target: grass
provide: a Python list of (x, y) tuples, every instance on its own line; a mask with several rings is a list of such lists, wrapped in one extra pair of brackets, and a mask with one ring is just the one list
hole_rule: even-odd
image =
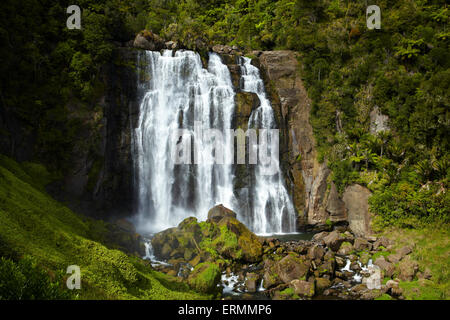
[(423, 272), (428, 268), (431, 272), (432, 276), (430, 280), (417, 280), (410, 282), (400, 282), (400, 286), (404, 291), (404, 295), (406, 299), (450, 299), (450, 229), (448, 225), (435, 225), (429, 225), (423, 228), (411, 229), (390, 228), (383, 231), (382, 235), (395, 241), (394, 251), (406, 245), (412, 245), (414, 248), (411, 254), (411, 258), (419, 263), (419, 272)]
[(18, 262), (25, 257), (32, 257), (38, 266), (50, 274), (63, 274), (69, 265), (78, 265), (81, 269), (82, 289), (72, 293), (72, 298), (81, 299), (207, 299), (211, 297), (190, 291), (187, 285), (177, 281), (177, 279), (154, 271), (143, 259), (128, 256), (121, 251), (109, 249), (101, 243), (95, 240), (99, 238), (95, 230), (104, 230), (104, 223), (81, 217), (53, 199), (45, 191), (45, 184), (53, 179), (44, 167), (36, 164), (19, 164), (8, 158), (0, 155), (0, 255)]

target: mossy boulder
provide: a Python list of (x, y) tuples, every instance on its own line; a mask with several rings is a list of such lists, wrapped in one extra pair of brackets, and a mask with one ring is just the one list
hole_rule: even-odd
[(262, 256), (262, 245), (257, 236), (248, 230), (246, 226), (236, 219), (231, 217), (225, 217), (220, 220), (218, 224), (221, 232), (219, 237), (214, 242), (217, 246), (217, 250), (224, 256), (236, 260), (241, 260), (247, 262), (254, 263), (260, 261)]
[(216, 263), (204, 262), (206, 263), (201, 263), (196, 266), (191, 274), (189, 275), (188, 282), (191, 288), (198, 292), (212, 294), (218, 292), (218, 285), (220, 281), (221, 276), (221, 272), (219, 267)]
[(344, 256), (349, 254), (354, 250), (353, 245), (349, 242), (346, 241), (342, 243), (337, 253), (337, 254), (342, 255)]
[(191, 217), (182, 221), (177, 228), (171, 228), (163, 231), (155, 235), (152, 240), (152, 245), (154, 250), (155, 256), (159, 259), (167, 260), (171, 258), (174, 259), (183, 258), (188, 261), (194, 257), (199, 252), (198, 244), (202, 238), (202, 231), (195, 217)]
[(282, 283), (282, 282), (279, 276), (276, 271), (276, 267), (275, 269), (276, 264), (277, 263), (272, 260), (268, 259), (264, 261), (264, 272), (263, 279), (264, 287), (267, 288), (271, 288), (276, 286)]
[(197, 263), (206, 261), (229, 260), (249, 263), (253, 263), (261, 261), (263, 250), (262, 245), (257, 236), (247, 229), (247, 227), (236, 219), (236, 214), (231, 210), (219, 205), (210, 210), (207, 221), (199, 223), (196, 218), (192, 217), (185, 219), (179, 224), (177, 228), (171, 228), (156, 234), (152, 240), (152, 244), (156, 258), (165, 260), (182, 258), (187, 262), (193, 260), (198, 254), (201, 261), (196, 261)]
[(307, 276), (310, 266), (310, 261), (305, 259), (305, 257), (298, 255), (294, 253), (290, 253), (282, 259), (276, 264), (275, 269), (280, 278), (284, 283), (289, 284), (292, 280), (299, 279), (303, 279)]
[(315, 286), (316, 292), (317, 294), (321, 294), (327, 289), (330, 287), (331, 287), (331, 282), (329, 279), (325, 278), (319, 278), (315, 280)]

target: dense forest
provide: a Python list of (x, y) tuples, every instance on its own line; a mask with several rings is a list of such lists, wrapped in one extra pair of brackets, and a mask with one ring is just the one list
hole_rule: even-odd
[[(22, 172), (8, 157), (16, 160), (41, 163), (47, 168), (52, 179), (60, 177), (70, 167), (69, 155), (81, 125), (80, 114), (102, 114), (98, 101), (105, 87), (100, 77), (104, 65), (114, 59), (114, 48), (127, 46), (141, 30), (148, 30), (165, 40), (179, 43), (182, 48), (204, 52), (218, 44), (235, 46), (250, 58), (255, 50), (292, 50), (298, 52), (302, 78), (312, 102), (311, 121), (320, 161), (325, 162), (332, 171), (332, 179), (341, 194), (353, 182), (365, 186), (374, 193), (369, 200), (371, 209), (377, 216), (375, 223), (378, 228), (389, 226), (420, 229), (430, 225), (448, 226), (450, 222), (450, 197), (448, 191), (450, 174), (449, 131), (450, 48), (449, 9), (446, 0), (390, 0), (368, 1), (330, 0), (104, 0), (79, 0), (75, 3), (82, 8), (81, 30), (67, 30), (65, 23), (68, 16), (65, 9), (75, 1), (30, 0), (26, 1), (3, 0), (0, 6), (0, 95), (0, 152), (4, 154), (1, 166), (14, 168), (15, 172)], [(369, 31), (366, 25), (366, 6), (376, 3), (381, 9), (381, 29)], [(375, 107), (388, 118), (389, 130), (374, 134), (370, 127), (370, 113)], [(131, 261), (126, 266), (139, 277), (150, 279), (137, 262)], [(94, 239), (98, 234), (90, 229), (95, 222), (77, 222), (85, 234)], [(1, 183), (21, 183), (3, 172)], [(85, 148), (94, 152), (96, 141), (85, 141)], [(77, 111), (69, 108), (72, 101), (77, 101)], [(48, 297), (59, 296), (51, 291)], [(20, 145), (32, 146), (23, 150)]]

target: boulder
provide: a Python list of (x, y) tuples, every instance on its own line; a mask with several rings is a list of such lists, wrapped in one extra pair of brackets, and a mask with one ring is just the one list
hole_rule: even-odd
[(246, 288), (247, 292), (249, 292), (253, 293), (257, 291), (258, 287), (258, 283), (260, 279), (260, 277), (258, 274), (254, 273), (247, 273), (245, 283)]
[(289, 285), (294, 291), (294, 293), (300, 296), (305, 297), (313, 297), (315, 293), (315, 291), (314, 282), (308, 282), (308, 281), (295, 279), (291, 281)]
[(323, 231), (324, 232), (317, 233), (313, 236), (312, 241), (318, 241), (316, 242), (322, 241), (325, 237), (329, 235), (329, 232)]
[(271, 288), (281, 284), (282, 282), (279, 276), (276, 272), (276, 267), (275, 269), (276, 264), (273, 260), (267, 259), (264, 262), (264, 274), (263, 279), (265, 288)]
[(354, 246), (355, 250), (360, 251), (365, 251), (363, 250), (370, 251), (372, 248), (372, 244), (367, 240), (363, 238), (356, 238), (354, 242)]
[(328, 251), (325, 255), (323, 259), (323, 262), (317, 267), (317, 271), (320, 277), (321, 276), (327, 275), (331, 277), (334, 276), (335, 268), (336, 264), (335, 255), (332, 251)]
[(209, 219), (200, 226), (200, 225), (195, 217), (191, 217), (184, 220), (179, 224), (177, 228), (171, 228), (163, 231), (155, 235), (152, 240), (152, 244), (155, 256), (159, 259), (163, 260), (183, 258), (187, 262), (199, 255), (201, 261), (206, 261), (210, 259), (216, 260), (220, 258), (230, 259), (236, 261), (253, 263), (261, 261), (262, 253), (262, 245), (257, 236), (251, 232), (240, 222), (234, 218), (235, 214), (234, 212), (222, 206), (218, 206), (210, 210)]
[(337, 256), (335, 257), (336, 263), (338, 268), (341, 269), (341, 268), (345, 267), (346, 263), (346, 260), (344, 258)]
[(336, 252), (339, 250), (340, 246), (345, 240), (346, 239), (342, 236), (341, 236), (339, 232), (335, 231), (334, 231), (330, 233), (325, 237), (323, 239), (327, 247)]
[(218, 291), (218, 285), (220, 281), (221, 277), (221, 273), (219, 268), (216, 264), (212, 263), (202, 263), (197, 265), (189, 276), (188, 279), (188, 284), (196, 291), (204, 293), (214, 293)]
[(137, 34), (134, 41), (133, 46), (137, 48), (153, 51), (158, 51), (164, 49), (165, 49), (166, 45), (162, 38), (152, 32), (148, 30), (143, 30)]
[(227, 217), (236, 218), (236, 213), (220, 204), (216, 206), (209, 210), (208, 215), (208, 220), (211, 220), (215, 222), (219, 222), (222, 218)]
[(368, 236), (372, 233), (370, 225), (371, 223), (371, 214), (369, 211), (368, 199), (371, 195), (370, 190), (358, 184), (354, 184), (346, 188), (343, 196), (343, 200), (345, 204), (347, 211), (349, 226), (353, 233), (359, 236), (363, 237)]
[(408, 257), (407, 257), (400, 262), (398, 266), (399, 269), (399, 273), (398, 278), (403, 281), (413, 281), (416, 274), (419, 269), (419, 267), (418, 263), (412, 260)]
[(391, 241), (388, 239), (384, 237), (380, 237), (374, 242), (373, 247), (374, 250), (379, 250), (381, 246), (382, 247), (387, 248), (391, 245)]
[(411, 246), (405, 246), (403, 247), (398, 250), (397, 249), (397, 254), (399, 254), (403, 259), (406, 255), (410, 255), (408, 254), (412, 253), (413, 249)]
[(340, 255), (344, 256), (349, 254), (354, 250), (353, 246), (350, 242), (346, 242), (346, 241), (342, 243), (337, 253), (339, 255)]
[(386, 283), (386, 288), (387, 292), (391, 294), (392, 296), (396, 296), (397, 297), (402, 295), (403, 294), (403, 290), (399, 287), (399, 283), (396, 281), (392, 280), (388, 280)]
[(350, 270), (351, 270), (358, 273), (358, 271), (359, 273), (362, 269), (360, 265), (357, 261), (352, 261), (354, 262), (351, 262), (350, 266)]
[(325, 254), (325, 249), (321, 246), (316, 244), (316, 245), (311, 246), (308, 251), (308, 253), (307, 255), (309, 259), (314, 260), (321, 260)]
[(403, 258), (402, 255), (397, 253), (398, 254), (392, 254), (386, 257), (387, 260), (392, 263), (395, 264), (397, 263)]
[(325, 278), (319, 278), (315, 280), (315, 290), (317, 294), (321, 294), (327, 289), (331, 287), (331, 282), (329, 279)]
[(390, 278), (394, 273), (395, 269), (394, 265), (385, 260), (384, 256), (381, 256), (377, 258), (373, 264), (381, 268), (381, 270), (384, 272), (384, 276)]
[(293, 280), (302, 278), (307, 276), (310, 266), (310, 262), (303, 257), (293, 253), (286, 256), (282, 259), (275, 265), (275, 269), (281, 281), (286, 284), (288, 284)]
[(219, 221), (218, 226), (221, 231), (220, 236), (213, 241), (216, 245), (217, 251), (224, 256), (224, 257), (251, 263), (260, 262), (262, 255), (262, 245), (257, 236), (247, 229), (247, 227), (236, 219), (227, 215)]
[(172, 251), (178, 248), (179, 244), (177, 237), (177, 228), (170, 228), (159, 233), (154, 236), (151, 241), (155, 256), (161, 260), (168, 260), (170, 257)]
[(343, 235), (345, 239), (345, 241), (350, 242), (352, 245), (354, 242), (355, 238), (349, 231), (345, 231), (343, 234)]

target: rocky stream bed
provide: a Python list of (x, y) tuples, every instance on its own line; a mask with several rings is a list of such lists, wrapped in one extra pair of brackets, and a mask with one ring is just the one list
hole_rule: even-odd
[(409, 257), (414, 248), (406, 246), (393, 252), (393, 243), (386, 238), (373, 236), (365, 237), (357, 237), (345, 226), (330, 226), (330, 230), (314, 234), (296, 234), (267, 237), (258, 237), (237, 220), (234, 212), (222, 206), (217, 206), (210, 210), (207, 221), (198, 222), (196, 218), (187, 218), (176, 227), (155, 234), (147, 243), (146, 259), (150, 260), (155, 269), (186, 282), (196, 291), (211, 294), (218, 298), (229, 299), (360, 299), (371, 300), (386, 294), (396, 299), (403, 299), (402, 290), (399, 286), (399, 281), (411, 281), (416, 278), (428, 278), (429, 274), (425, 272), (418, 273), (419, 265)]

